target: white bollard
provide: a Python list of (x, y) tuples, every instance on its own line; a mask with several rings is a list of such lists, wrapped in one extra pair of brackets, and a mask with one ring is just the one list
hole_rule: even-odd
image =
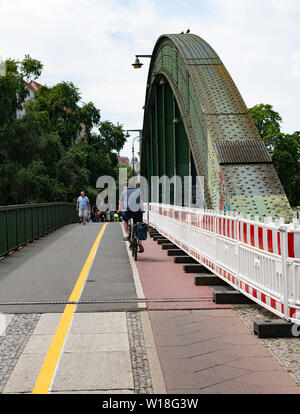
[(0, 337), (3, 336), (4, 336), (6, 328), (6, 318), (5, 314), (0, 313)]

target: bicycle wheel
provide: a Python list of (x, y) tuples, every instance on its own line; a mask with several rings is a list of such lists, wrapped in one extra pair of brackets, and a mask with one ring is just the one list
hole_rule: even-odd
[(128, 229), (129, 237), (129, 249), (132, 250), (133, 239), (132, 228), (131, 221), (129, 221)]
[(136, 237), (134, 237), (132, 243), (132, 255), (135, 261), (137, 260), (138, 245)]
[(135, 246), (134, 259), (136, 261), (137, 261), (138, 253), (138, 245), (136, 240)]

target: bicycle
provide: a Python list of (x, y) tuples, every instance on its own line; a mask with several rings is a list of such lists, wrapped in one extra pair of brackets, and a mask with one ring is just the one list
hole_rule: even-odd
[(129, 236), (130, 248), (132, 252), (132, 255), (135, 261), (137, 261), (137, 256), (139, 244), (138, 230), (138, 226), (139, 222), (136, 222), (134, 225), (134, 221), (133, 218), (131, 218), (128, 223)]
[(135, 261), (137, 261), (138, 245), (138, 234), (137, 229), (138, 223), (134, 224), (132, 219), (131, 218), (128, 224), (129, 226), (129, 236), (130, 248), (132, 252), (132, 255)]

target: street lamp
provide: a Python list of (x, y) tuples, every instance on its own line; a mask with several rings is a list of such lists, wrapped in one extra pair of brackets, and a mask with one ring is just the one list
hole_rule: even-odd
[(133, 174), (135, 171), (135, 154), (134, 143), (136, 139), (137, 139), (141, 140), (142, 138), (142, 136), (140, 135), (138, 136), (133, 139), (132, 146), (133, 162)]
[(140, 57), (143, 58), (150, 58), (153, 56), (151, 55), (136, 55), (136, 59), (134, 63), (132, 65), (134, 69), (138, 69), (142, 68), (143, 64), (144, 63), (141, 63), (139, 59)]
[(142, 135), (142, 130), (140, 129), (129, 130), (131, 129), (127, 130), (126, 129), (126, 133), (125, 137), (127, 138), (131, 137), (130, 136), (129, 132), (138, 132), (141, 137)]
[(132, 144), (132, 158), (133, 168), (133, 172), (135, 172), (135, 153), (134, 144), (136, 139), (142, 139), (142, 130), (138, 129), (134, 129), (136, 130), (127, 130), (126, 137), (127, 138), (131, 137), (130, 136), (129, 131), (132, 132), (139, 132), (139, 135), (134, 138), (133, 137)]

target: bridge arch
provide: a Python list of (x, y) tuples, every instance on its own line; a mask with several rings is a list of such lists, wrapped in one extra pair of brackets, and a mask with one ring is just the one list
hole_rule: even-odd
[[(207, 42), (193, 34), (170, 34), (159, 37), (152, 54), (147, 83), (141, 155), (141, 174), (151, 180), (152, 176), (166, 176), (170, 178), (176, 175), (181, 177), (188, 176), (195, 180), (197, 175), (204, 177), (204, 187), (205, 207), (209, 209), (221, 210), (229, 208), (233, 211), (263, 217), (284, 217), (289, 222), (291, 218), (291, 208), (270, 158), (241, 96), (231, 77), (219, 57)], [(171, 193), (171, 204), (178, 202)]]

